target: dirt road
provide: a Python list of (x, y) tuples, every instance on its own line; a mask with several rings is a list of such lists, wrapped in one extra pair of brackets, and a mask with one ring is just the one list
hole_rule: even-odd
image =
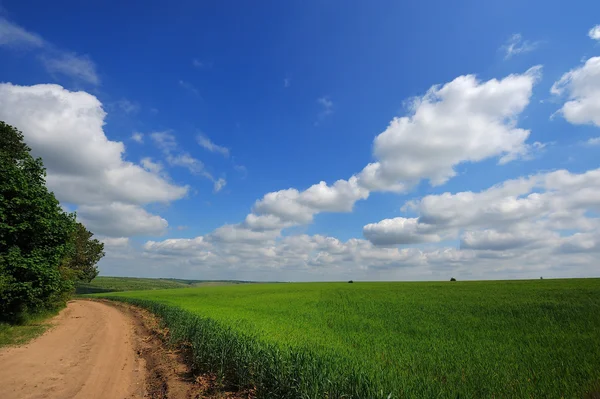
[(21, 347), (0, 350), (0, 399), (18, 399), (35, 398), (54, 399), (79, 398), (83, 399), (140, 398), (144, 397), (144, 376), (145, 370), (144, 359), (136, 355), (134, 341), (134, 325), (131, 317), (114, 307), (102, 303), (89, 301), (72, 301), (53, 321), (56, 325), (39, 338)]

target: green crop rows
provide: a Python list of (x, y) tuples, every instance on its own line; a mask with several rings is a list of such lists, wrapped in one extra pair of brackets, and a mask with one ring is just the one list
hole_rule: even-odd
[(192, 343), (197, 370), (215, 372), (229, 382), (241, 386), (255, 386), (260, 397), (316, 398), (459, 397), (473, 398), (496, 397), (582, 397), (600, 390), (600, 279), (435, 283), (314, 283), (246, 285), (105, 294), (101, 296), (127, 301), (146, 307), (160, 316), (171, 329), (173, 339)]

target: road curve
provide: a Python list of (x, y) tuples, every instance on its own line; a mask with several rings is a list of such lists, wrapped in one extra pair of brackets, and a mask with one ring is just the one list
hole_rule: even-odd
[(66, 308), (53, 320), (54, 326), (40, 337), (21, 347), (0, 349), (0, 399), (65, 399), (69, 398), (86, 399), (131, 399), (142, 398), (144, 394), (144, 368), (143, 359), (136, 355), (134, 341), (135, 337), (134, 324), (130, 317), (114, 307), (98, 302), (76, 300), (69, 303)]

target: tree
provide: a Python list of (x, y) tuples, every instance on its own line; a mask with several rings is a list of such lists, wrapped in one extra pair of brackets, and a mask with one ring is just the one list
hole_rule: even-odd
[(83, 224), (77, 222), (69, 243), (69, 249), (68, 254), (63, 261), (62, 267), (71, 271), (73, 279), (81, 281), (89, 282), (95, 278), (98, 274), (98, 269), (96, 265), (105, 254), (103, 251), (105, 245), (96, 239), (92, 239), (93, 233), (87, 230)]
[(64, 277), (59, 267), (63, 258), (67, 252), (69, 240), (75, 228), (75, 215), (65, 213), (54, 196), (45, 186), (45, 171), (41, 158), (34, 159), (30, 153), (31, 149), (24, 142), (23, 134), (15, 128), (0, 121), (0, 318), (14, 321), (26, 314), (57, 306), (64, 303), (73, 283)]
[(457, 280), (453, 277), (451, 277), (450, 281), (453, 282), (455, 282)]

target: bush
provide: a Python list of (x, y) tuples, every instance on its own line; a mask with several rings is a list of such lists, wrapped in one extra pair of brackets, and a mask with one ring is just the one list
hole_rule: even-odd
[(449, 280), (452, 282), (458, 281), (453, 277)]

